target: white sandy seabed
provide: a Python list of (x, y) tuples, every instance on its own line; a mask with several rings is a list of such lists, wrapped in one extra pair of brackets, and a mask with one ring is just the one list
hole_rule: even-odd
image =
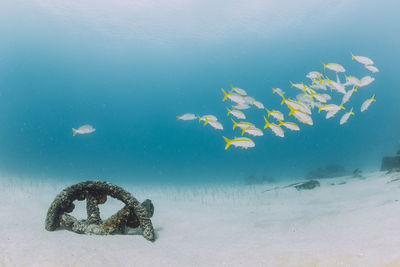
[[(134, 187), (126, 189), (141, 202), (148, 197), (155, 204), (155, 213), (152, 220), (158, 239), (153, 243), (146, 240), (140, 235), (140, 231), (133, 231), (128, 235), (102, 236), (76, 234), (65, 230), (49, 232), (44, 229), (44, 221), (49, 205), (57, 194), (67, 185), (48, 182), (36, 182), (0, 177), (0, 266), (175, 266), (365, 266), (400, 266), (400, 173), (385, 174), (381, 171), (364, 175), (365, 179), (346, 177), (319, 180), (322, 186), (312, 190), (297, 191), (294, 187), (261, 192), (266, 189), (286, 185), (290, 182), (252, 186), (226, 186)], [(100, 207), (103, 219), (113, 214), (122, 207), (122, 203), (112, 198)], [(78, 218), (85, 218), (85, 201), (77, 203), (73, 215)]]

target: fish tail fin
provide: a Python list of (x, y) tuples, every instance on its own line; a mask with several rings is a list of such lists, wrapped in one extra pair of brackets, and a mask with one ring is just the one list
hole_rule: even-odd
[(350, 52), (352, 56), (352, 60), (356, 59), (355, 58), (355, 57), (352, 52)]
[(279, 126), (283, 125), (283, 121), (282, 121), (278, 119), (277, 120), (279, 121), (279, 125), (277, 126)]
[(180, 117), (178, 116), (176, 116), (176, 120), (180, 120)]
[(233, 131), (236, 127), (237, 125), (237, 121), (236, 123), (233, 118), (231, 119), (233, 123)]
[(345, 107), (343, 105), (345, 104), (342, 102), (339, 107), (340, 107), (340, 108), (345, 110)]
[(243, 136), (245, 132), (246, 128), (242, 128), (242, 134), (241, 135)]
[(221, 101), (225, 101), (227, 98), (228, 94), (222, 87), (221, 89), (224, 94), (223, 100)]
[(231, 112), (232, 111), (228, 108), (227, 109), (228, 113), (227, 114), (228, 117), (229, 115)]
[(295, 84), (291, 81), (289, 81), (291, 85), (291, 89), (294, 85)]
[(203, 126), (207, 125), (209, 122), (209, 121), (206, 117), (205, 122)]
[(223, 138), (226, 142), (225, 150), (227, 150), (231, 144), (232, 142), (232, 140), (230, 140), (224, 136), (223, 137)]
[(323, 80), (321, 77), (318, 77), (319, 81), (318, 83), (319, 85), (322, 84)]
[(353, 111), (353, 106), (350, 111), (351, 116), (352, 115), (356, 115), (355, 114)]
[(296, 110), (289, 106), (290, 110), (289, 114), (287, 115), (291, 116)]
[(354, 91), (357, 92), (359, 87), (355, 85), (353, 88)]
[(374, 94), (371, 99), (372, 99), (372, 101), (376, 102), (375, 95), (376, 94)]
[(284, 94), (282, 94), (282, 100), (281, 105), (283, 105), (284, 104), (286, 99), (285, 98)]
[(265, 116), (264, 117), (265, 123), (266, 123), (264, 127), (264, 129), (268, 128), (270, 124)]
[(199, 122), (200, 124), (202, 117), (201, 116), (198, 116)]
[(268, 114), (267, 118), (268, 117), (269, 119), (271, 112), (271, 111), (266, 108), (265, 108)]
[(72, 127), (73, 136), (75, 136), (77, 134), (77, 130), (73, 128)]
[(232, 83), (230, 83), (231, 88), (230, 93), (234, 91), (233, 90), (234, 87)]
[(272, 88), (273, 93), (276, 93), (276, 88)]
[(332, 81), (328, 76), (325, 76), (328, 82), (329, 85)]
[(319, 108), (318, 111), (318, 113), (320, 113), (322, 109), (322, 106), (317, 107)]

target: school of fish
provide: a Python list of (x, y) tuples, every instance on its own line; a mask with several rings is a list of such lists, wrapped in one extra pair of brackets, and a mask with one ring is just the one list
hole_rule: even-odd
[[(376, 79), (368, 75), (360, 78), (350, 75), (346, 75), (346, 69), (339, 63), (324, 63), (322, 72), (316, 71), (311, 71), (306, 75), (307, 81), (305, 81), (295, 83), (291, 81), (289, 90), (297, 95), (293, 98), (288, 97), (289, 94), (278, 88), (272, 88), (272, 93), (278, 95), (281, 99), (281, 106), (284, 110), (270, 109), (260, 101), (248, 95), (246, 90), (232, 85), (230, 90), (221, 89), (223, 95), (222, 102), (229, 103), (232, 107), (226, 107), (227, 111), (227, 115), (233, 123), (233, 132), (238, 127), (240, 130), (241, 137), (234, 137), (230, 139), (224, 136), (225, 144), (225, 150), (231, 146), (247, 149), (255, 146), (255, 142), (247, 136), (255, 137), (264, 136), (264, 130), (278, 137), (284, 138), (285, 134), (284, 128), (291, 131), (300, 131), (300, 127), (296, 122), (309, 125), (315, 125), (312, 117), (314, 108), (318, 114), (323, 114), (327, 120), (342, 112), (339, 122), (340, 126), (344, 124), (349, 120), (351, 116), (356, 114), (353, 107), (346, 108), (344, 104), (349, 104), (354, 94), (357, 94), (358, 90), (371, 84)], [(204, 126), (208, 125), (217, 130), (223, 130), (224, 128), (215, 115), (196, 115), (192, 113), (187, 113), (177, 117), (177, 120), (199, 120)], [(253, 107), (261, 111), (265, 124), (262, 129), (257, 127), (254, 123), (247, 121), (244, 111)], [(371, 73), (376, 73), (380, 71), (374, 64), (373, 60), (364, 56), (355, 55), (351, 54), (352, 59), (361, 64)], [(360, 112), (366, 111), (376, 99), (374, 93), (371, 98), (365, 99), (360, 108)], [(337, 103), (333, 103), (334, 100), (342, 100)], [(341, 81), (341, 75), (344, 82)], [(330, 78), (335, 75), (333, 79)], [(286, 111), (288, 115), (285, 116)]]

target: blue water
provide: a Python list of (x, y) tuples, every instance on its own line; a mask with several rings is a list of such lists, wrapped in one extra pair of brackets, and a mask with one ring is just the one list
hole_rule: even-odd
[[(331, 164), (341, 164), (349, 170), (360, 168), (366, 171), (379, 170), (382, 155), (395, 154), (400, 136), (400, 85), (398, 72), (400, 59), (400, 20), (397, 13), (400, 7), (397, 1), (329, 1), (320, 6), (319, 1), (305, 1), (303, 5), (293, 1), (271, 1), (276, 12), (270, 11), (263, 1), (223, 1), (216, 6), (210, 1), (196, 2), (183, 6), (181, 2), (143, 8), (143, 14), (134, 9), (143, 7), (120, 0), (111, 5), (101, 0), (98, 5), (92, 1), (73, 1), (70, 6), (60, 1), (19, 1), (3, 0), (0, 4), (0, 173), (35, 178), (78, 180), (97, 178), (117, 182), (158, 183), (183, 183), (238, 182), (250, 175), (295, 178), (304, 176), (309, 170)], [(242, 88), (269, 107), (282, 110), (287, 117), (287, 108), (280, 105), (280, 98), (272, 93), (271, 87), (280, 87), (293, 98), (299, 91), (290, 87), (289, 80), (296, 82), (306, 81), (305, 75), (312, 70), (322, 70), (322, 62), (336, 62), (345, 66), (348, 73), (360, 77), (371, 74), (377, 80), (354, 94), (347, 108), (354, 106), (356, 114), (345, 125), (339, 126), (340, 113), (328, 121), (314, 110), (314, 126), (300, 124), (301, 132), (285, 131), (285, 138), (276, 137), (269, 131), (264, 131), (264, 137), (254, 137), (255, 148), (245, 150), (232, 147), (225, 151), (223, 136), (232, 138), (240, 133), (232, 131), (232, 123), (226, 115), (227, 102), (222, 102), (221, 88), (228, 88), (230, 83)], [(198, 114), (215, 114), (226, 128), (220, 132), (193, 121), (177, 121), (176, 116), (188, 112)], [(373, 74), (351, 59), (350, 51), (373, 59), (380, 72)], [(71, 128), (90, 123), (98, 130), (92, 134), (72, 137)], [(264, 112), (253, 108), (245, 112), (249, 119), (262, 129)], [(359, 112), (360, 104), (375, 93), (377, 101), (364, 114)]]

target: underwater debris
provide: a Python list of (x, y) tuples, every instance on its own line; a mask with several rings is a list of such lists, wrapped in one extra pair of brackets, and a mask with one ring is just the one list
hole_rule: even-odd
[(294, 186), (298, 191), (303, 190), (310, 190), (315, 188), (316, 187), (320, 187), (320, 183), (316, 180), (312, 180), (302, 183), (299, 184)]
[(385, 173), (388, 174), (400, 172), (400, 168), (394, 168), (389, 170)]
[[(74, 232), (82, 234), (94, 234), (103, 235), (125, 233), (125, 227), (136, 227), (140, 226), (143, 235), (147, 240), (154, 241), (155, 239), (154, 230), (150, 219), (154, 212), (154, 207), (150, 200), (146, 200), (141, 204), (128, 192), (122, 188), (111, 183), (100, 181), (86, 181), (71, 186), (63, 190), (53, 201), (48, 210), (45, 223), (45, 229), (49, 231), (54, 231), (62, 225)], [(125, 205), (122, 209), (105, 221), (103, 222), (100, 216), (98, 205), (105, 203), (107, 199), (107, 195), (122, 201)], [(78, 220), (68, 213), (72, 212), (76, 206), (72, 202), (76, 200), (82, 201), (86, 199), (87, 220)]]
[(362, 170), (358, 168), (356, 168), (353, 172), (353, 177), (356, 178), (363, 178), (362, 174)]
[[(400, 149), (399, 149), (396, 154), (395, 156), (386, 156), (382, 158), (381, 167), (381, 171), (388, 171), (388, 173), (400, 171)], [(399, 144), (400, 146), (400, 141)]]
[(268, 192), (273, 190), (289, 188), (289, 187), (293, 187), (297, 189), (298, 191), (303, 190), (308, 190), (313, 189), (318, 186), (319, 188), (320, 184), (318, 181), (314, 180), (309, 180), (311, 181), (304, 182), (300, 182), (294, 183), (284, 186), (280, 187), (276, 187), (268, 189), (265, 190), (260, 193), (263, 193)]

